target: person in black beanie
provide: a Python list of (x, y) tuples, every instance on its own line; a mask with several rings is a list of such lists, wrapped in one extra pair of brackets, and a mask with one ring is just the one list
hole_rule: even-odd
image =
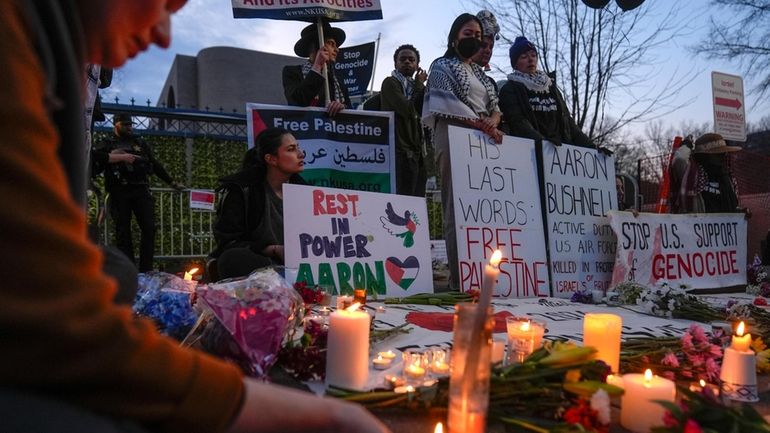
[[(508, 82), (500, 89), (500, 108), (511, 135), (540, 140), (547, 140), (558, 146), (565, 143), (583, 147), (595, 148), (597, 147), (589, 137), (580, 130), (568, 110), (562, 94), (556, 86), (554, 76), (538, 69), (538, 52), (536, 47), (523, 36), (518, 36), (508, 51), (513, 72), (508, 75)], [(604, 148), (598, 149), (605, 153), (610, 152)]]

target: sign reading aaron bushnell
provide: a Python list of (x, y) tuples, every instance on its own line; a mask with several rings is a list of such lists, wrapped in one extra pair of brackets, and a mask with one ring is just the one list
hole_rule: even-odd
[(405, 296), (433, 291), (432, 270), (427, 210), (424, 198), (347, 190), (283, 184), (285, 267), (296, 270), (296, 281), (320, 286), (334, 294), (350, 294), (355, 289), (365, 288), (370, 295), (387, 296)]

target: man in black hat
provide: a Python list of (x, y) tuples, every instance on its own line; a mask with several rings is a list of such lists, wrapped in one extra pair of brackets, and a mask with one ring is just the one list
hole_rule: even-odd
[[(333, 116), (343, 109), (352, 107), (347, 91), (335, 74), (333, 65), (336, 61), (338, 49), (344, 41), (346, 36), (342, 29), (332, 27), (327, 23), (323, 23), (323, 32), (325, 43), (319, 50), (317, 24), (312, 24), (304, 28), (301, 33), (301, 37), (295, 45), (294, 50), (299, 57), (308, 57), (309, 61), (301, 65), (283, 67), (283, 86), (288, 105), (326, 107), (329, 115)], [(332, 101), (327, 101), (323, 86), (324, 86), (323, 69), (327, 65), (329, 96)]]
[(143, 140), (133, 134), (133, 123), (130, 114), (119, 113), (113, 117), (115, 137), (106, 141), (98, 151), (109, 156), (109, 162), (105, 169), (105, 186), (109, 196), (110, 213), (115, 225), (115, 244), (127, 257), (135, 262), (131, 229), (132, 212), (141, 231), (140, 254), (138, 269), (142, 273), (153, 269), (154, 244), (155, 236), (154, 201), (149, 188), (149, 176), (155, 174), (175, 189), (182, 190), (184, 186), (174, 181), (160, 162), (156, 160), (149, 145)]

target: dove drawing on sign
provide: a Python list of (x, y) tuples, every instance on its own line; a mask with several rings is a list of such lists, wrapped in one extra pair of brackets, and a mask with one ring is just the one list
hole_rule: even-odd
[(385, 216), (381, 216), (380, 219), (384, 228), (392, 235), (403, 239), (403, 243), (404, 247), (408, 248), (414, 245), (414, 234), (416, 231), (417, 222), (414, 214), (409, 211), (404, 211), (403, 216), (398, 215), (393, 209), (392, 204), (388, 201), (385, 212)]

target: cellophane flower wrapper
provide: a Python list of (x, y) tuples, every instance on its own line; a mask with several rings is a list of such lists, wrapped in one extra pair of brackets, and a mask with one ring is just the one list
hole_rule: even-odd
[(138, 289), (133, 308), (135, 314), (151, 318), (156, 324), (160, 332), (171, 337), (181, 341), (187, 334), (198, 319), (198, 312), (193, 308), (193, 304), (196, 282), (192, 281), (186, 281), (174, 275), (162, 272), (149, 272), (138, 274)]
[(215, 327), (202, 340), (205, 348), (218, 355), (234, 359), (243, 368), (244, 355), (249, 366), (243, 371), (256, 377), (264, 378), (270, 368), (275, 362), (285, 336), (301, 322), (303, 306), (302, 298), (273, 267), (255, 271), (247, 278), (234, 281), (212, 284), (198, 291), (199, 299), (210, 309), (214, 316), (231, 337), (237, 347), (233, 347)]

